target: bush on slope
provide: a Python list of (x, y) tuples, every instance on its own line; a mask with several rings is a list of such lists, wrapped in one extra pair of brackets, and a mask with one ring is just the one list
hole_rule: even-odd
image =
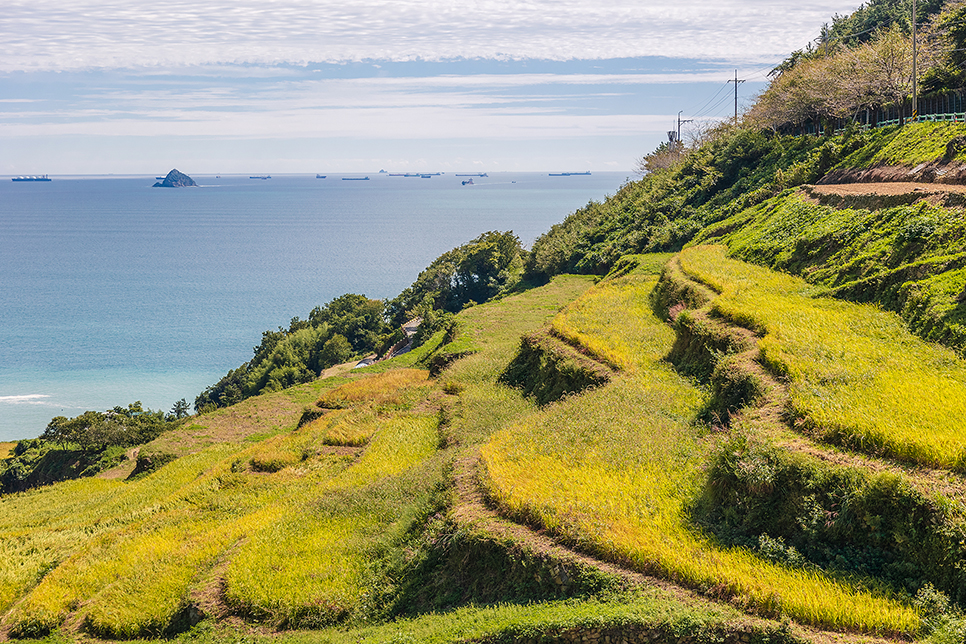
[(789, 187), (817, 181), (844, 158), (858, 150), (875, 144), (882, 133), (852, 133), (828, 139), (776, 135), (766, 132), (721, 126), (709, 134), (707, 142), (689, 151), (679, 164), (628, 183), (602, 202), (591, 202), (576, 211), (536, 240), (526, 262), (526, 274), (530, 279), (544, 280), (553, 275), (568, 272), (605, 274), (621, 256), (634, 253), (678, 250), (704, 227), (769, 198)]

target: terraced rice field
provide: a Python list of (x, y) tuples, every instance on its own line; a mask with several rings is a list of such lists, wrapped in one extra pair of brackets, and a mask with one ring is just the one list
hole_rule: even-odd
[[(427, 390), (426, 371), (369, 375), (363, 388), (371, 394), (355, 421), (359, 432), (349, 442), (359, 451), (326, 449), (334, 442), (328, 424), (318, 423), (250, 444), (224, 443), (181, 458), (148, 477), (128, 483), (90, 478), (0, 498), (0, 610), (8, 610), (2, 621), (17, 636), (40, 636), (58, 627), (69, 618), (83, 624), (87, 632), (109, 638), (128, 638), (163, 634), (176, 623), (196, 592), (207, 584), (219, 563), (224, 567), (225, 600), (238, 611), (278, 625), (320, 625), (335, 621), (357, 607), (371, 581), (366, 574), (375, 550), (405, 529), (439, 477), (439, 463), (431, 462), (439, 444), (436, 413), (409, 409)], [(358, 380), (331, 394), (346, 400), (360, 387)]]
[[(610, 560), (716, 593), (764, 614), (784, 614), (800, 622), (838, 629), (883, 633), (914, 632), (920, 620), (914, 610), (886, 594), (854, 580), (837, 579), (813, 569), (790, 568), (765, 561), (746, 549), (722, 547), (688, 523), (688, 506), (703, 483), (703, 466), (713, 445), (697, 419), (707, 394), (673, 371), (662, 359), (674, 341), (673, 331), (645, 307), (657, 278), (644, 270), (595, 287), (553, 321), (554, 328), (565, 329), (572, 337), (593, 339), (594, 353), (610, 352), (630, 367), (606, 386), (554, 403), (495, 434), (481, 450), (488, 491), (509, 515), (546, 528), (566, 542)], [(629, 321), (611, 316), (614, 298), (624, 301), (640, 318)]]
[(950, 350), (924, 341), (911, 334), (897, 316), (872, 306), (809, 296), (811, 288), (804, 280), (728, 258), (724, 246), (700, 246), (684, 250), (678, 258), (683, 272), (720, 293), (710, 304), (713, 314), (759, 332), (763, 363), (775, 373), (788, 378), (790, 395), (799, 428), (821, 439), (865, 452), (938, 468), (966, 471), (966, 432), (961, 421), (966, 415), (966, 362)]

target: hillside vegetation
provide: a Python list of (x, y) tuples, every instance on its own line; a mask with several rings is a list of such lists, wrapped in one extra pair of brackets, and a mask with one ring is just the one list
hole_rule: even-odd
[[(132, 405), (52, 421), (43, 437), (0, 447), (0, 639), (49, 642), (166, 638), (181, 642), (481, 642), (637, 642), (755, 644), (966, 641), (966, 256), (963, 191), (943, 186), (966, 182), (966, 123), (919, 123), (867, 129), (854, 122), (834, 136), (790, 136), (789, 117), (763, 128), (753, 111), (744, 124), (714, 127), (689, 146), (663, 146), (642, 160), (645, 176), (574, 212), (524, 250), (511, 232), (487, 232), (438, 258), (389, 303), (347, 294), (262, 337), (250, 360), (198, 395), (193, 416), (181, 400), (168, 415)], [(772, 86), (776, 93), (800, 75), (902, 45), (904, 25), (896, 2), (878, 0), (831, 24), (828, 61), (813, 50), (793, 53)], [(933, 38), (956, 38), (962, 4), (927, 3)], [(405, 337), (399, 325), (418, 316), (422, 321), (408, 353), (384, 355)], [(352, 368), (367, 353), (385, 357), (364, 368)], [(956, 60), (936, 55), (933, 69)], [(813, 110), (806, 118), (842, 118)]]

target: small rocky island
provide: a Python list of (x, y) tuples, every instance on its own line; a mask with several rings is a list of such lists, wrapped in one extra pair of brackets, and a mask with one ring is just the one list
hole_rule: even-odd
[(155, 183), (152, 187), (183, 187), (198, 186), (192, 178), (176, 169), (172, 169), (163, 180)]

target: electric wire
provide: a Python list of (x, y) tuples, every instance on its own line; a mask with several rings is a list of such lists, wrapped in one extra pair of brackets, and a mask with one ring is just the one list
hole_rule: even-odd
[(716, 103), (708, 108), (704, 113), (699, 115), (695, 115), (695, 118), (699, 118), (705, 116), (710, 116), (719, 110), (725, 103), (730, 102), (731, 97), (726, 95), (721, 97)]
[(709, 105), (713, 101), (714, 101), (721, 92), (728, 87), (728, 83), (726, 83), (720, 87), (716, 93), (697, 109), (686, 111), (690, 115), (696, 115)]

